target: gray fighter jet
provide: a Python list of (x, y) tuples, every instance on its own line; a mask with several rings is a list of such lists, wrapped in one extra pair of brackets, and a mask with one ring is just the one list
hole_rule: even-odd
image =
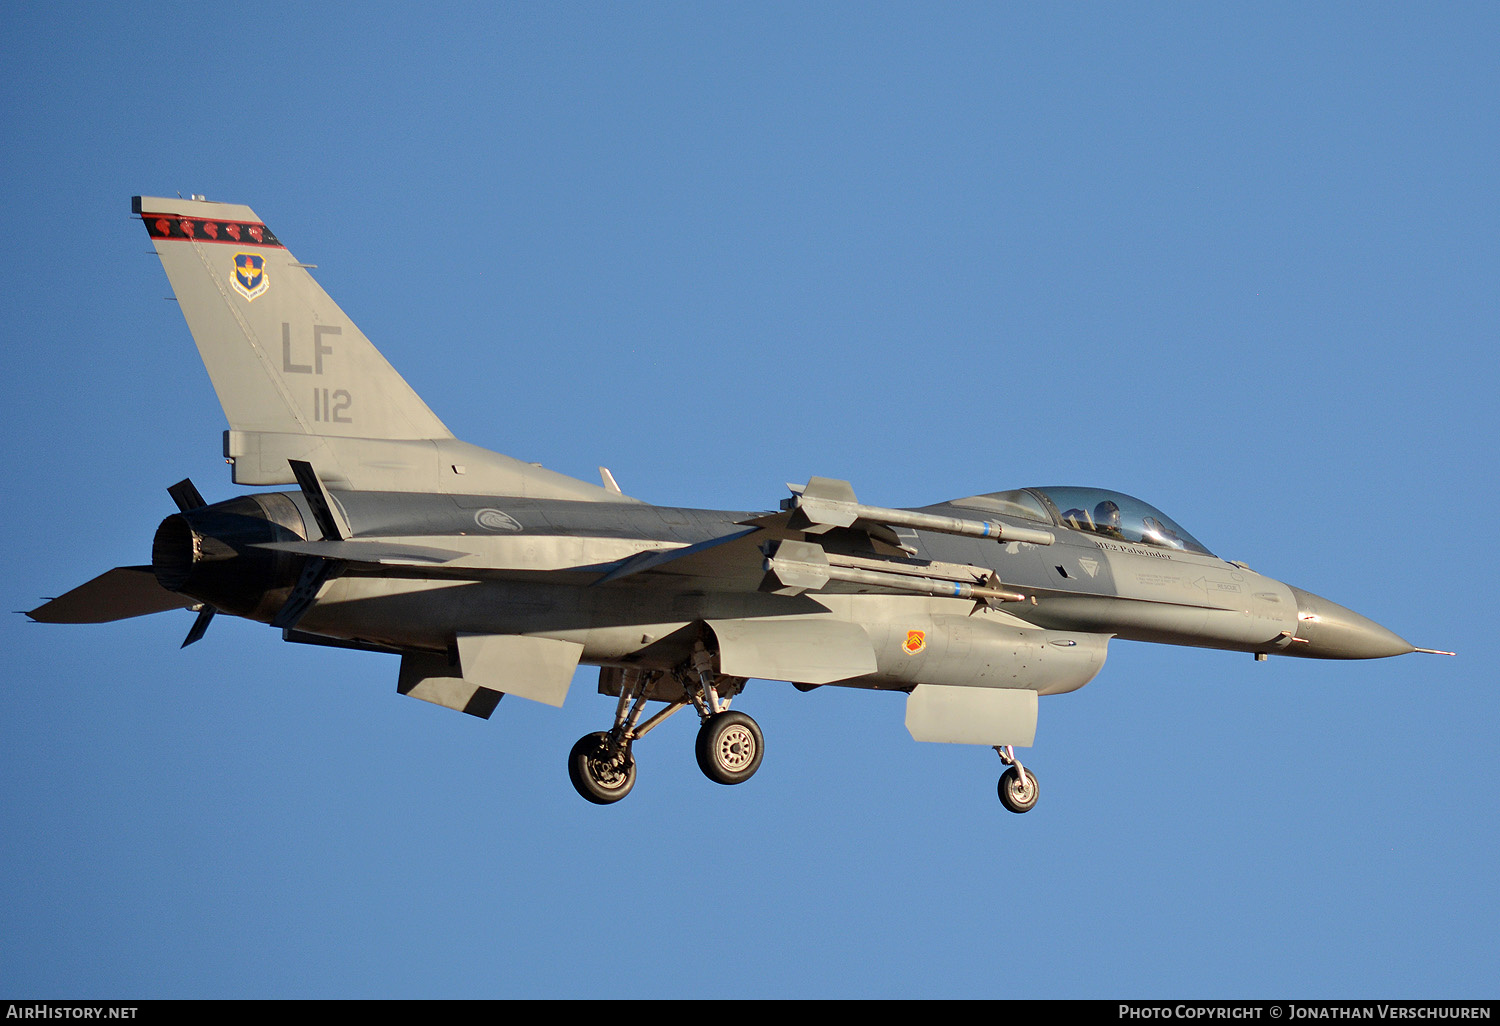
[(245, 205), (137, 196), (133, 208), (153, 241), (229, 422), (223, 445), (236, 485), (292, 487), (207, 503), (188, 480), (167, 489), (179, 509), (156, 529), (150, 565), (118, 567), (28, 613), (46, 623), (102, 622), (177, 608), (198, 610), (183, 645), (199, 640), (218, 611), (272, 625), (286, 640), (398, 655), (397, 692), (487, 719), (505, 693), (560, 707), (580, 662), (599, 667), (598, 692), (616, 699), (611, 725), (578, 741), (567, 760), (572, 781), (583, 798), (602, 805), (623, 799), (635, 782), (634, 744), (669, 716), (690, 706), (700, 718), (695, 754), (706, 776), (724, 785), (747, 781), (761, 764), (765, 741), (753, 718), (728, 706), (750, 678), (906, 692), (906, 725), (915, 740), (994, 746), (1004, 764), (998, 795), (1008, 809), (1024, 813), (1036, 803), (1039, 785), (1014, 752), (1033, 743), (1040, 697), (1080, 689), (1100, 671), (1111, 637), (1270, 655), (1356, 660), (1424, 651), (1353, 611), (1215, 556), (1160, 510), (1127, 495), (1084, 487), (1044, 487), (978, 494), (911, 510), (861, 504), (849, 483), (814, 476), (768, 512), (659, 507), (625, 496), (606, 469), (597, 486), (457, 440), (258, 217)]

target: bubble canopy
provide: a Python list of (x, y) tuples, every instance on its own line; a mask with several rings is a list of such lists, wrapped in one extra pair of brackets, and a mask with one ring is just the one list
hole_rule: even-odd
[(1105, 489), (1068, 486), (1023, 489), (979, 495), (953, 501), (951, 505), (1021, 518), (1100, 535), (1118, 540), (1162, 548), (1212, 555), (1206, 547), (1158, 509), (1134, 497)]

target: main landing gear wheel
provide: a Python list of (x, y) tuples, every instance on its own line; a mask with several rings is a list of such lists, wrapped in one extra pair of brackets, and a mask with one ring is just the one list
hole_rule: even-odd
[(591, 803), (605, 805), (619, 801), (629, 794), (636, 780), (636, 764), (628, 746), (621, 747), (614, 744), (608, 732), (596, 732), (579, 739), (570, 752), (568, 763), (570, 779), (580, 795)]
[(761, 730), (751, 717), (739, 711), (726, 711), (709, 716), (700, 727), (696, 744), (696, 755), (700, 768), (709, 779), (722, 784), (733, 785), (749, 779), (758, 769), (764, 753), (764, 744)]
[(1016, 813), (1025, 813), (1035, 806), (1039, 796), (1039, 785), (1034, 775), (1028, 770), (1013, 764), (1001, 776), (998, 783), (999, 800), (1010, 811)]

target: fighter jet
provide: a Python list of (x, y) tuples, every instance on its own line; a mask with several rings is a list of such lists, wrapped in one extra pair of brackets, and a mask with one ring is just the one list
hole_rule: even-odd
[(751, 679), (906, 692), (905, 723), (914, 740), (993, 746), (1002, 761), (998, 798), (1013, 813), (1033, 808), (1040, 788), (1015, 751), (1034, 743), (1039, 697), (1081, 689), (1101, 670), (1111, 638), (1306, 658), (1367, 659), (1424, 651), (1346, 607), (1217, 557), (1163, 512), (1131, 496), (1096, 488), (1038, 487), (969, 495), (914, 509), (865, 505), (848, 482), (812, 476), (768, 511), (660, 507), (625, 495), (606, 468), (595, 485), (457, 440), (250, 208), (195, 198), (134, 198), (229, 422), (222, 446), (236, 485), (279, 488), (208, 503), (187, 479), (167, 489), (177, 508), (155, 531), (149, 565), (120, 566), (28, 613), (46, 623), (96, 623), (180, 608), (198, 611), (182, 645), (198, 642), (218, 612), (269, 624), (287, 641), (393, 654), (397, 693), (488, 719), (504, 694), (561, 707), (580, 663), (598, 667), (598, 693), (616, 699), (609, 725), (578, 740), (566, 762), (580, 796), (601, 806), (622, 800), (636, 783), (635, 744), (670, 716), (689, 707), (697, 714), (696, 759), (709, 779), (728, 786), (749, 780), (761, 764), (766, 742), (754, 718), (729, 706)]

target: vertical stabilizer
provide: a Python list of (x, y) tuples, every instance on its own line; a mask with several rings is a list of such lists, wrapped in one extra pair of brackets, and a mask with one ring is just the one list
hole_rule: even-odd
[(153, 241), (232, 430), (386, 439), (452, 438), (449, 431), (260, 219), (246, 206), (194, 200), (136, 197), (132, 203)]
[(290, 460), (309, 461), (331, 488), (500, 494), (596, 501), (634, 501), (615, 492), (458, 441), (265, 224), (247, 206), (180, 198), (134, 197), (133, 204), (155, 246), (228, 421), (224, 447), (237, 483), (255, 485), (295, 483)]

